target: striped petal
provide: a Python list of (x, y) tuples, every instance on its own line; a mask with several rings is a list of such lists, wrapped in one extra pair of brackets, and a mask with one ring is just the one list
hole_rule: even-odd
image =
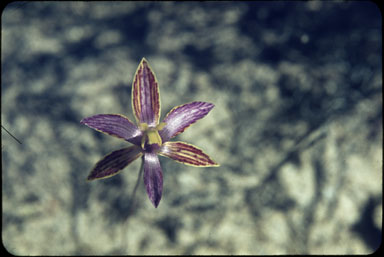
[(132, 146), (130, 147), (121, 149), (113, 152), (107, 155), (95, 165), (95, 166), (92, 170), (87, 179), (90, 180), (105, 178), (111, 177), (111, 176), (115, 175), (123, 169), (129, 164), (138, 158), (142, 155), (140, 148), (136, 146)]
[(144, 182), (148, 196), (152, 203), (157, 208), (162, 196), (163, 180), (162, 175), (162, 171), (158, 157), (155, 152), (146, 152), (144, 155)]
[(116, 114), (99, 114), (93, 116), (82, 119), (81, 123), (86, 125), (91, 128), (104, 133), (120, 138), (125, 139), (125, 140), (135, 144), (140, 144), (142, 133), (138, 127), (134, 124), (126, 117), (122, 115)]
[(207, 115), (208, 113), (214, 106), (213, 104), (205, 102), (192, 102), (187, 104), (186, 104), (175, 107), (168, 113), (163, 121), (165, 124), (164, 128), (159, 132), (163, 142), (167, 141), (181, 133), (193, 123)]
[(200, 167), (219, 166), (219, 164), (212, 160), (211, 157), (204, 153), (202, 150), (195, 146), (182, 142), (174, 141), (176, 142), (167, 142), (163, 144), (158, 154), (168, 157), (174, 160), (188, 165)]
[(137, 123), (146, 123), (151, 127), (155, 127), (159, 123), (160, 111), (160, 101), (158, 83), (154, 73), (150, 67), (146, 59), (144, 57), (140, 63), (135, 74), (133, 82), (132, 93), (132, 106)]

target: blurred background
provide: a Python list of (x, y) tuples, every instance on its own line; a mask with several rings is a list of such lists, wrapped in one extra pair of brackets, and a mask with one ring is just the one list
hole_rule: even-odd
[[(382, 21), (379, 9), (371, 2), (312, 1), (306, 2), (274, 1), (266, 2), (16, 2), (8, 4), (2, 12), (1, 51), (1, 124), (23, 143), (18, 143), (2, 129), (2, 244), (11, 254), (21, 255), (154, 254), (365, 254), (374, 252), (382, 242)], [(130, 211), (130, 199), (140, 169), (140, 160), (136, 161), (119, 174), (108, 179), (87, 182), (86, 178), (96, 162), (112, 151), (129, 146), (127, 142), (97, 132), (79, 123), (82, 118), (101, 113), (121, 113), (133, 120), (131, 104), (131, 87), (133, 76), (142, 57), (147, 59), (155, 72), (160, 85), (162, 117), (173, 107), (191, 101), (205, 101), (214, 103), (215, 107), (208, 115), (175, 138), (199, 146), (222, 166), (215, 168), (193, 168), (160, 156), (164, 176), (163, 198), (156, 210), (148, 200), (141, 178), (136, 197), (136, 206)]]

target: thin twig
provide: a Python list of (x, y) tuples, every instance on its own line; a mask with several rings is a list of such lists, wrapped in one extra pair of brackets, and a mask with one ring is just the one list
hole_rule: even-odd
[(20, 144), (22, 144), (19, 140), (8, 131), (5, 127), (1, 125), (2, 128), (14, 139)]

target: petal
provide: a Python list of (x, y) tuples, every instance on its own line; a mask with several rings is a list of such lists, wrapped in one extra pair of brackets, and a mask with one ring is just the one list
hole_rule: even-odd
[(214, 106), (213, 104), (205, 102), (193, 102), (186, 104), (175, 107), (168, 113), (163, 121), (166, 125), (164, 127), (159, 133), (162, 138), (163, 142), (167, 141), (179, 134), (183, 132), (189, 126), (205, 116)]
[(99, 114), (93, 116), (82, 119), (81, 123), (86, 125), (100, 132), (106, 133), (113, 136), (124, 139), (132, 143), (140, 144), (138, 138), (142, 136), (142, 132), (138, 129), (136, 125), (131, 122), (128, 118), (122, 115), (116, 114)]
[(202, 167), (219, 166), (219, 164), (212, 160), (211, 157), (206, 154), (199, 148), (190, 144), (185, 143), (176, 141), (177, 142), (167, 142), (163, 144), (158, 154), (168, 157), (174, 160), (188, 165)]
[(148, 196), (152, 203), (157, 208), (161, 198), (162, 194), (163, 183), (162, 172), (159, 160), (157, 154), (154, 152), (146, 152), (144, 155), (144, 182)]
[(160, 115), (160, 103), (158, 83), (154, 73), (150, 67), (146, 59), (144, 57), (140, 63), (135, 74), (133, 82), (132, 93), (132, 106), (137, 123), (146, 123), (150, 126), (154, 127), (158, 124)]
[(140, 148), (136, 146), (132, 146), (130, 147), (121, 149), (113, 152), (107, 155), (95, 165), (95, 166), (92, 170), (87, 179), (90, 180), (105, 178), (115, 175), (129, 164), (138, 158), (142, 155)]

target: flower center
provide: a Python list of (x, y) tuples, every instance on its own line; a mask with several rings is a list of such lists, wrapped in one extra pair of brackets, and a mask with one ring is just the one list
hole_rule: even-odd
[(156, 144), (159, 146), (163, 145), (162, 144), (162, 140), (160, 136), (158, 131), (162, 130), (165, 127), (166, 123), (162, 122), (161, 123), (156, 126), (157, 127), (149, 127), (147, 123), (140, 123), (139, 126), (140, 130), (143, 132), (143, 136), (141, 140), (141, 145), (142, 149), (145, 149), (145, 145), (146, 143), (150, 145), (155, 144)]

